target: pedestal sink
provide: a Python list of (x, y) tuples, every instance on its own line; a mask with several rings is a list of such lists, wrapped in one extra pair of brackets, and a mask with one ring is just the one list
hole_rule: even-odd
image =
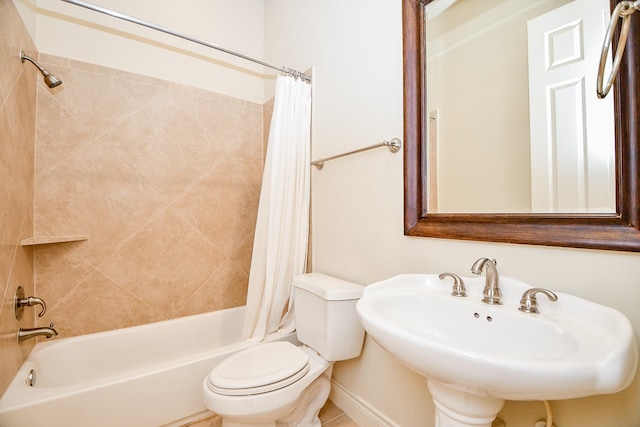
[(556, 303), (539, 298), (539, 314), (519, 312), (521, 296), (530, 286), (516, 279), (505, 277), (500, 278), (504, 305), (491, 305), (481, 302), (484, 278), (463, 278), (467, 291), (467, 297), (451, 296), (451, 280), (440, 280), (438, 275), (400, 275), (367, 287), (357, 306), (360, 320), (370, 336), (405, 365), (426, 377), (436, 408), (436, 427), (489, 427), (506, 400), (557, 400), (618, 392), (628, 386), (634, 376), (637, 365), (638, 351), (635, 335), (628, 319), (618, 311), (574, 296), (558, 293)]

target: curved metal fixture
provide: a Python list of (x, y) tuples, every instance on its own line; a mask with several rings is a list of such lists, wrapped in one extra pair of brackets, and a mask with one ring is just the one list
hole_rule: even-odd
[(527, 313), (531, 313), (535, 314), (539, 313), (536, 295), (539, 293), (546, 295), (549, 300), (554, 302), (558, 300), (557, 295), (553, 292), (543, 288), (532, 288), (525, 291), (520, 301), (520, 305), (519, 310)]
[(21, 49), (20, 56), (21, 62), (24, 64), (25, 60), (30, 62), (37, 67), (40, 72), (43, 76), (45, 82), (49, 88), (54, 88), (62, 84), (62, 80), (53, 74), (52, 74), (46, 69), (42, 67), (32, 58), (28, 56)]
[(452, 290), (451, 295), (457, 297), (465, 297), (467, 296), (464, 282), (462, 278), (456, 274), (452, 273), (444, 272), (446, 273), (442, 273), (438, 276), (440, 280), (444, 280), (447, 277), (451, 277), (454, 281)]
[(17, 339), (19, 343), (20, 343), (26, 340), (40, 336), (43, 336), (48, 339), (57, 336), (58, 332), (54, 328), (52, 323), (50, 323), (49, 327), (31, 328), (20, 328), (17, 334)]
[[(630, 25), (630, 20), (631, 16), (636, 10), (640, 10), (640, 0), (634, 1), (623, 1), (617, 4), (612, 13), (607, 32), (603, 43), (597, 77), (597, 96), (601, 99), (607, 96), (614, 82), (619, 69), (622, 58), (625, 48)], [(607, 80), (606, 84), (603, 85), (605, 68), (610, 47), (613, 36), (618, 24), (618, 18), (622, 18), (622, 25), (611, 72)]]
[(391, 153), (397, 153), (401, 149), (402, 143), (399, 138), (393, 138), (392, 140), (386, 141), (381, 142), (381, 143), (366, 147), (345, 153), (326, 158), (316, 160), (311, 163), (311, 165), (316, 167), (318, 170), (322, 170), (325, 162), (333, 160), (347, 156), (381, 147), (388, 147)]
[(497, 263), (495, 259), (492, 260), (487, 258), (478, 258), (473, 264), (470, 271), (474, 274), (479, 275), (484, 271), (486, 276), (486, 280), (485, 287), (483, 291), (483, 297), (482, 302), (489, 304), (502, 305), (502, 294), (499, 285), (499, 275), (496, 267)]
[(45, 302), (41, 298), (32, 296), (25, 298), (24, 290), (22, 286), (18, 286), (14, 298), (14, 313), (17, 320), (21, 320), (25, 306), (30, 307), (37, 305), (41, 305), (41, 310), (37, 317), (43, 317), (46, 312), (46, 306)]

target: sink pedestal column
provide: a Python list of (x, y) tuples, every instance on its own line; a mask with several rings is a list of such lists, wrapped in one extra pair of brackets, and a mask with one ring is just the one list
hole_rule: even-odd
[(479, 395), (467, 392), (457, 389), (435, 380), (427, 379), (428, 388), (432, 396), (436, 409), (436, 414), (435, 427), (491, 427), (491, 424), (504, 404), (504, 400)]

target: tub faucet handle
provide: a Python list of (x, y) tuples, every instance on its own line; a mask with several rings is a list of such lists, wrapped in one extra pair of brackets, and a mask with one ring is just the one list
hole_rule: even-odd
[(452, 290), (451, 295), (458, 297), (465, 297), (467, 296), (464, 282), (462, 278), (456, 274), (446, 272), (439, 275), (439, 279), (442, 280), (448, 277), (452, 277), (454, 282)]
[(25, 298), (24, 294), (24, 290), (22, 286), (18, 286), (14, 299), (14, 305), (15, 315), (18, 320), (22, 317), (22, 313), (25, 306), (30, 307), (37, 305), (41, 305), (41, 310), (37, 317), (43, 317), (46, 312), (46, 305), (43, 299), (34, 296), (30, 296)]

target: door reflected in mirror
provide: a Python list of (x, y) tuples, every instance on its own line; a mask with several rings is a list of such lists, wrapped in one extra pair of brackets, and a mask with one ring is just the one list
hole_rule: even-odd
[(435, 0), (425, 6), (425, 124), (426, 203), (428, 213), (563, 213), (616, 214), (616, 178), (614, 102), (613, 95), (601, 100), (596, 97), (596, 74), (610, 9), (609, 0)]

